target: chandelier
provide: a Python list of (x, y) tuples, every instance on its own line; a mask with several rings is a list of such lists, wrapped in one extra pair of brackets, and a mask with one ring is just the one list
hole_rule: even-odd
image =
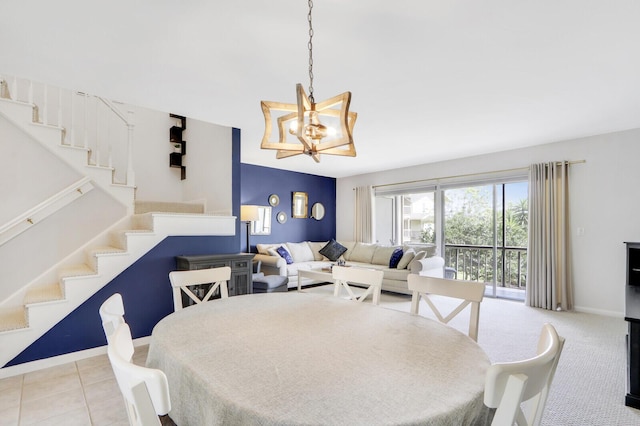
[[(346, 92), (318, 103), (315, 102), (313, 86), (313, 34), (312, 18), (313, 0), (308, 1), (309, 10), (307, 18), (309, 25), (309, 39), (308, 43), (309, 59), (309, 96), (305, 92), (301, 83), (296, 85), (296, 104), (267, 101), (260, 101), (265, 120), (265, 130), (260, 148), (277, 150), (276, 159), (285, 158), (301, 154), (305, 154), (313, 158), (316, 162), (320, 162), (320, 154), (356, 157), (356, 153), (352, 135), (353, 128), (357, 117), (357, 113), (349, 111), (351, 92)], [(272, 115), (275, 119), (275, 127), (272, 121)]]

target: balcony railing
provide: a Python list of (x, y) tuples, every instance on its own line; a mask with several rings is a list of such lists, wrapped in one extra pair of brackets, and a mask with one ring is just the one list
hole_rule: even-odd
[[(494, 247), (481, 245), (461, 245), (445, 244), (445, 266), (455, 270), (457, 279), (490, 283), (494, 281)], [(519, 247), (497, 247), (495, 254), (497, 256), (496, 285), (500, 287), (519, 289), (524, 289), (526, 284), (527, 262), (527, 248)]]

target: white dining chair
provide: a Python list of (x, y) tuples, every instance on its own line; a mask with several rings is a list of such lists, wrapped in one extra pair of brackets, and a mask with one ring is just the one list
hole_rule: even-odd
[(499, 363), (492, 364), (487, 372), (485, 381), (484, 402), (487, 407), (496, 409), (493, 420), (492, 426), (511, 426), (515, 423), (519, 426), (525, 426), (540, 425), (550, 388), (564, 344), (564, 339), (558, 335), (556, 330), (551, 324), (545, 323), (537, 347), (537, 356), (523, 361)]
[(162, 425), (159, 416), (168, 416), (171, 406), (168, 382), (165, 374), (161, 370), (143, 367), (132, 363), (133, 347), (129, 326), (125, 322), (117, 327), (108, 346), (108, 356), (120, 390), (125, 401), (130, 425), (136, 426)]
[(104, 301), (100, 307), (99, 312), (102, 322), (103, 329), (108, 342), (110, 341), (111, 337), (119, 325), (125, 323), (124, 316), (124, 308), (122, 296), (118, 293), (115, 293)]
[[(480, 304), (483, 300), (485, 285), (481, 283), (469, 281), (453, 280), (409, 274), (408, 277), (408, 287), (412, 292), (411, 313), (417, 315), (419, 311), (420, 300), (424, 299), (439, 321), (446, 324), (466, 307), (471, 304), (468, 336), (477, 341), (478, 333)], [(432, 294), (463, 300), (446, 316), (444, 317), (430, 296)]]
[[(209, 300), (218, 288), (222, 298), (228, 298), (228, 282), (231, 277), (231, 268), (226, 266), (224, 267), (203, 269), (197, 270), (173, 271), (169, 273), (169, 278), (173, 288), (174, 310), (177, 311), (183, 309), (182, 296), (182, 292), (188, 295), (191, 300), (198, 304)], [(213, 284), (201, 300), (188, 286), (203, 284), (209, 284)]]
[[(383, 275), (383, 271), (354, 267), (333, 266), (332, 271), (332, 277), (334, 281), (334, 296), (338, 297), (342, 288), (346, 289), (350, 299), (356, 301), (361, 302), (366, 299), (369, 295), (372, 295), (372, 301), (374, 305), (379, 305)], [(367, 286), (366, 289), (358, 298), (349, 285), (349, 283)]]

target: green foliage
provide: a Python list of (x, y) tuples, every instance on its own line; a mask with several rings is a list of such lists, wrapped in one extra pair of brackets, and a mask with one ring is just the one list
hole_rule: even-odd
[[(447, 199), (457, 207), (447, 211), (445, 215), (445, 243), (457, 245), (493, 245), (493, 211), (491, 199), (491, 195), (480, 189), (474, 187), (456, 191), (451, 195), (456, 199)], [(510, 247), (527, 247), (528, 231), (528, 199), (522, 199), (515, 203), (509, 203), (505, 212), (506, 237), (507, 237), (506, 245)], [(498, 226), (498, 245), (502, 244), (502, 211), (497, 211), (496, 218)]]
[[(494, 217), (491, 186), (450, 190), (446, 192), (445, 233), (445, 245), (486, 246), (492, 247), (494, 243)], [(485, 282), (493, 282), (493, 250), (488, 248), (466, 248), (457, 250), (450, 247), (446, 254), (447, 265), (455, 268), (458, 273), (457, 278)], [(528, 199), (521, 199), (516, 202), (508, 204), (505, 210), (506, 247), (526, 248), (528, 244)], [(526, 250), (507, 250), (505, 254), (505, 286), (524, 287), (526, 275)], [(498, 247), (503, 247), (502, 212), (500, 208), (495, 215)], [(498, 282), (502, 283), (502, 250), (498, 249)]]

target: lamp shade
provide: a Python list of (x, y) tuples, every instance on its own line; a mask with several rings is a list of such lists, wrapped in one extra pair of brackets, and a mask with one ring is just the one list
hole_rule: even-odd
[(247, 221), (247, 222), (260, 220), (259, 219), (259, 212), (258, 207), (260, 206), (254, 205), (241, 205), (241, 212), (240, 217), (241, 221)]

